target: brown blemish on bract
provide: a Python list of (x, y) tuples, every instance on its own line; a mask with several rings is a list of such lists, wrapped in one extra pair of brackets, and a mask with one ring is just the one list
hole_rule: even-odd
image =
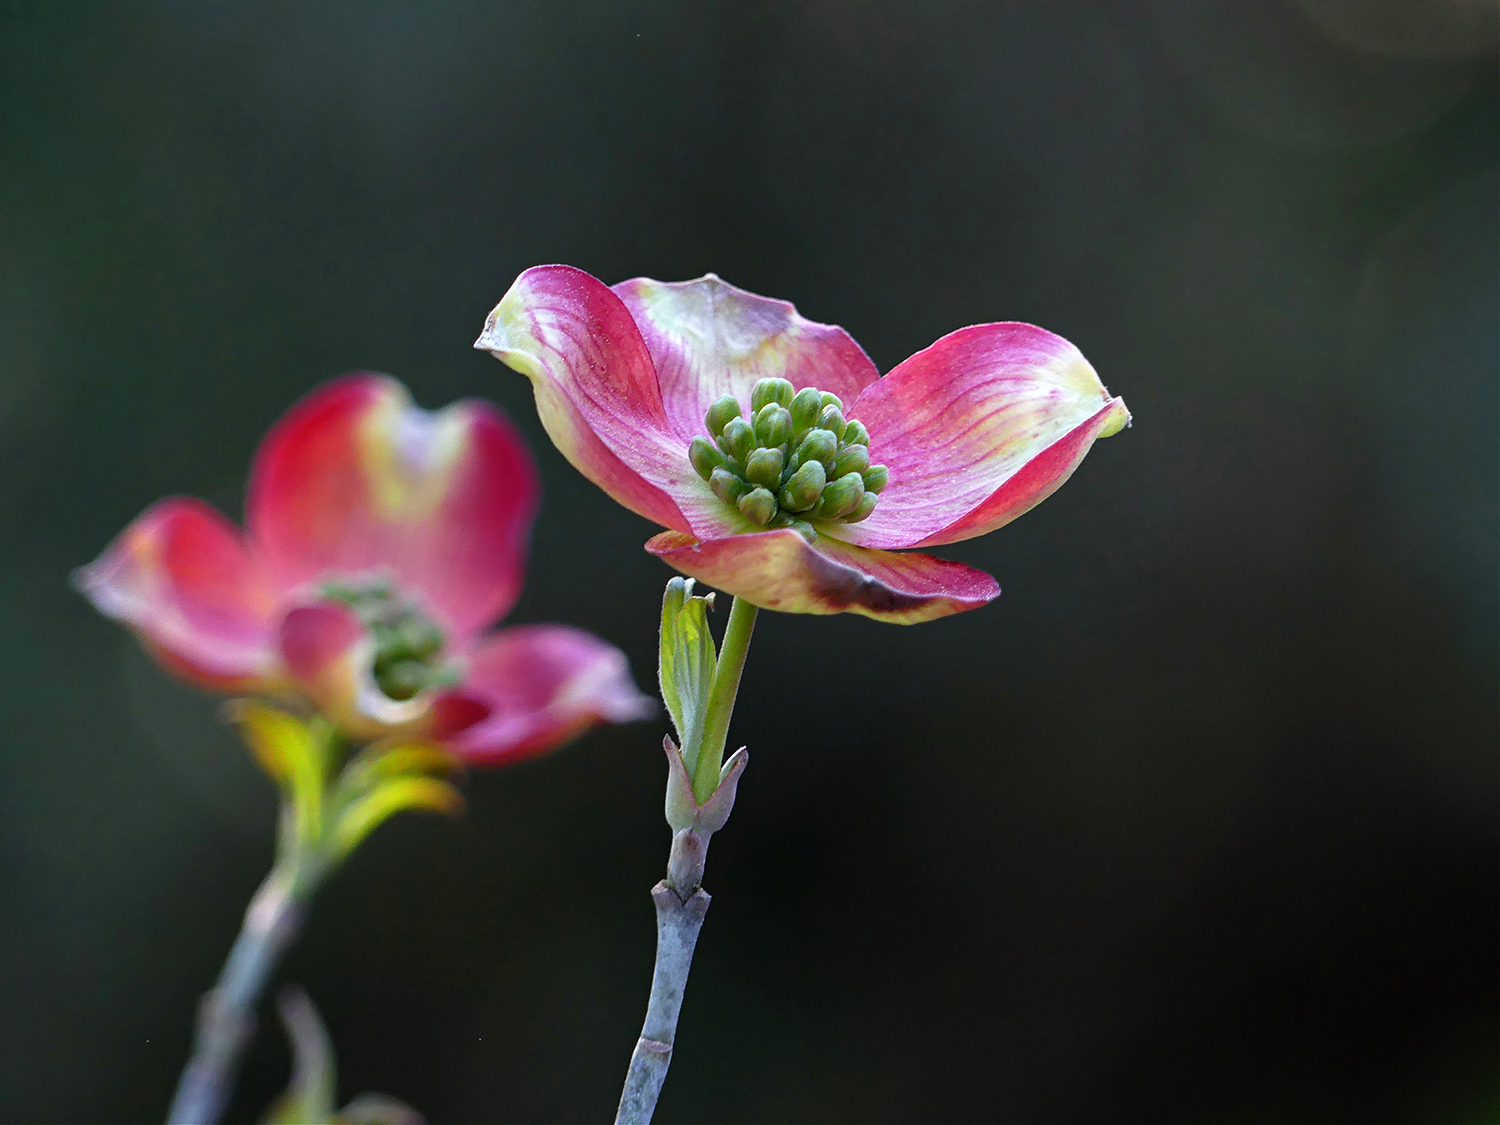
[[(650, 539), (645, 548), (683, 573), (772, 611), (821, 615), (849, 612), (894, 624), (916, 624), (974, 609), (1000, 593), (990, 577), (959, 564), (920, 555), (926, 576), (912, 575), (913, 583), (932, 587), (919, 593), (901, 589), (859, 565), (861, 550), (831, 538), (824, 540), (826, 552), (804, 544), (795, 532), (772, 531), (704, 543), (682, 533), (664, 532)], [(953, 581), (951, 588), (931, 584), (932, 565)], [(841, 557), (846, 550), (857, 553), (850, 560)], [(794, 549), (795, 559), (782, 553)]]
[(842, 612), (858, 606), (883, 614), (899, 613), (924, 606), (939, 599), (900, 592), (870, 575), (850, 566), (836, 562), (815, 549), (809, 554), (816, 560), (810, 588), (812, 595), (836, 612)]

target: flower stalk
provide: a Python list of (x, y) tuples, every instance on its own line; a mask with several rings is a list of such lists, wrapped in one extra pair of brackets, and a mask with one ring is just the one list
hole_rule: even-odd
[(696, 944), (712, 896), (701, 887), (710, 837), (727, 822), (748, 756), (743, 747), (724, 762), (727, 734), (757, 614), (757, 607), (738, 597), (733, 601), (718, 656), (704, 623), (713, 596), (693, 597), (693, 581), (675, 577), (668, 585), (663, 612), (661, 671), (663, 694), (683, 744), (681, 751), (668, 737), (664, 743), (669, 769), (665, 816), (674, 833), (665, 878), (651, 890), (657, 918), (657, 949), (650, 996), (642, 1031), (629, 1064), (616, 1119), (617, 1125), (643, 1125), (650, 1122), (671, 1062), (677, 1026)]
[(251, 900), (242, 927), (217, 982), (200, 1003), (193, 1052), (183, 1072), (168, 1115), (169, 1125), (199, 1125), (218, 1121), (232, 1090), (240, 1054), (255, 1028), (255, 1009), (272, 971), (299, 933), (304, 909), (318, 881), (307, 864), (281, 858)]
[(219, 979), (200, 1004), (193, 1048), (169, 1110), (168, 1125), (211, 1125), (219, 1120), (232, 1091), (240, 1055), (255, 1027), (255, 1012), (272, 972), (299, 933), (308, 903), (324, 879), (382, 822), (405, 808), (454, 813), (463, 803), (455, 787), (440, 775), (458, 770), (461, 760), (440, 746), (419, 740), (388, 739), (368, 745), (344, 759), (346, 744), (335, 728), (322, 717), (302, 718), (260, 702), (240, 700), (229, 705), (229, 713), (261, 766), (279, 785), (283, 794), (277, 858), (270, 874), (253, 897)]

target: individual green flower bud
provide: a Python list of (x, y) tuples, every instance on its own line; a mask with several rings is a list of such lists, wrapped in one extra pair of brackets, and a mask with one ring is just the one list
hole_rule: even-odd
[(754, 446), (754, 433), (750, 424), (741, 418), (735, 418), (728, 421), (718, 438), (718, 444), (722, 451), (742, 466), (750, 450)]
[(749, 485), (725, 467), (713, 470), (709, 481), (711, 489), (720, 499), (729, 504), (736, 504), (741, 496), (749, 490)]
[(863, 483), (859, 473), (851, 472), (834, 480), (826, 486), (813, 513), (815, 517), (826, 519), (837, 519), (856, 509), (864, 492)]
[(785, 445), (790, 439), (792, 432), (792, 422), (789, 410), (781, 404), (773, 402), (767, 404), (757, 412), (753, 426), (758, 443), (767, 448)]
[(846, 429), (842, 440), (848, 444), (856, 444), (868, 446), (869, 442), (869, 436), (864, 424), (856, 420), (848, 420)]
[(421, 617), (413, 616), (401, 621), (395, 628), (396, 639), (404, 655), (410, 655), (422, 660), (435, 655), (441, 648), (444, 640), (443, 635), (434, 624)]
[(794, 433), (801, 433), (813, 427), (823, 405), (821, 393), (812, 388), (806, 388), (796, 394), (789, 406)]
[(803, 512), (812, 508), (818, 501), (826, 482), (826, 473), (820, 461), (810, 460), (797, 469), (779, 492), (781, 506), (792, 512)]
[(820, 396), (821, 402), (823, 406), (832, 406), (842, 410), (843, 406), (842, 400), (836, 395), (830, 392), (822, 392)]
[(863, 473), (869, 466), (869, 456), (867, 448), (862, 445), (845, 445), (836, 456), (831, 474), (835, 479), (850, 472)]
[(839, 407), (831, 405), (826, 405), (821, 408), (817, 423), (820, 428), (826, 429), (833, 433), (838, 440), (843, 440), (847, 427), (847, 423)]
[(780, 447), (755, 449), (751, 452), (746, 463), (746, 479), (751, 483), (773, 489), (779, 485), (784, 462), (784, 453)]
[(705, 419), (708, 430), (716, 438), (720, 435), (729, 421), (740, 416), (741, 408), (737, 400), (731, 395), (724, 395), (715, 401), (708, 410)]
[(886, 485), (888, 478), (888, 468), (882, 464), (872, 465), (861, 473), (866, 491), (877, 493), (882, 491)]
[(765, 487), (757, 487), (740, 497), (738, 504), (740, 511), (750, 520), (761, 525), (767, 524), (777, 512), (778, 508), (776, 497)]
[(791, 529), (796, 531), (809, 543), (816, 541), (818, 534), (813, 525), (804, 520), (798, 519), (793, 519), (789, 525)]
[(824, 463), (825, 470), (832, 465), (837, 449), (837, 439), (831, 431), (824, 429), (812, 429), (802, 440), (797, 449), (799, 466), (810, 461), (818, 461)]
[(867, 518), (874, 511), (879, 499), (878, 495), (873, 492), (865, 491), (854, 509), (843, 517), (844, 522), (857, 523)]
[(692, 439), (689, 448), (689, 459), (694, 468), (704, 480), (710, 479), (715, 468), (726, 467), (726, 459), (723, 453), (705, 438), (698, 436)]
[(788, 380), (777, 378), (766, 378), (758, 381), (752, 390), (751, 401), (752, 412), (758, 414), (766, 405), (774, 402), (784, 407), (789, 406), (793, 398), (793, 385)]
[(401, 660), (376, 669), (376, 680), (379, 687), (389, 698), (399, 701), (410, 700), (427, 685), (427, 668), (419, 662), (412, 660)]

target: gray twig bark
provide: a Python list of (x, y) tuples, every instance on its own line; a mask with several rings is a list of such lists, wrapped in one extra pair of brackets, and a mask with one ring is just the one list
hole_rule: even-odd
[(688, 827), (675, 834), (666, 879), (656, 885), (651, 892), (657, 915), (657, 952), (650, 997), (642, 1032), (632, 1056), (616, 1118), (616, 1125), (646, 1125), (650, 1122), (671, 1061), (676, 1029), (696, 944), (711, 897), (701, 887), (708, 838)]
[(247, 909), (245, 921), (215, 987), (200, 1002), (193, 1053), (185, 1067), (169, 1113), (169, 1125), (212, 1125), (219, 1120), (231, 1091), (239, 1053), (255, 1027), (255, 1008), (270, 974), (298, 931), (301, 920), (301, 890), (294, 872), (278, 864), (259, 889)]

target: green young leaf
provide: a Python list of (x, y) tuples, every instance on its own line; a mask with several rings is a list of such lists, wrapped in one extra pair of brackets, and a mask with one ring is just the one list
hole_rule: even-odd
[(260, 764), (282, 789), (291, 805), (298, 839), (304, 843), (316, 840), (322, 832), (323, 791), (327, 767), (327, 736), (295, 716), (260, 702), (244, 699), (231, 701), (225, 710)]
[(716, 647), (708, 624), (708, 612), (713, 602), (713, 594), (699, 598), (692, 595), (692, 580), (674, 578), (668, 585), (663, 607), (659, 676), (663, 694), (676, 729), (683, 759), (690, 774), (694, 769), (701, 743), (708, 696), (717, 659)]
[(335, 813), (377, 784), (395, 777), (434, 774), (456, 775), (463, 773), (463, 760), (437, 743), (407, 738), (391, 738), (372, 743), (354, 756), (342, 770), (330, 806)]
[(675, 576), (667, 584), (664, 594), (659, 639), (659, 681), (663, 699), (675, 728), (680, 736), (683, 724), (682, 709), (675, 678), (671, 673), (672, 661), (675, 648), (675, 621), (692, 589), (693, 580)]
[(379, 784), (351, 802), (339, 813), (330, 833), (328, 855), (333, 862), (341, 861), (373, 830), (395, 813), (408, 809), (421, 809), (445, 813), (455, 813), (463, 807), (463, 798), (456, 788), (447, 782), (427, 776), (400, 775)]

